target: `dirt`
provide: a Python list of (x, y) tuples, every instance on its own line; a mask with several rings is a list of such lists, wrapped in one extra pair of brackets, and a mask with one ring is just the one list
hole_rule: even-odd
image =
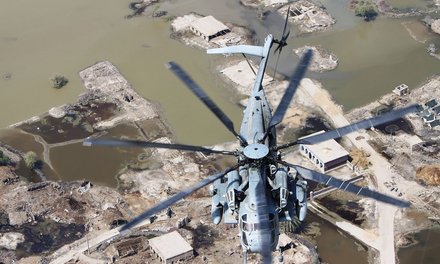
[(438, 165), (429, 165), (417, 168), (416, 172), (416, 176), (418, 180), (419, 180), (423, 183), (432, 186), (439, 186), (440, 184), (440, 165), (436, 164)]
[[(123, 196), (116, 191), (106, 187), (94, 186), (87, 192), (81, 194), (80, 189), (82, 182), (53, 182), (31, 183), (16, 175), (14, 167), (6, 167), (2, 166), (0, 172), (0, 178), (1, 182), (0, 189), (0, 216), (2, 220), (0, 226), (0, 234), (2, 241), (9, 244), (0, 248), (0, 258), (9, 264), (21, 258), (36, 255), (45, 256), (62, 246), (78, 239), (85, 235), (86, 230), (101, 229), (109, 229), (111, 223), (114, 219), (127, 218), (127, 211), (119, 209), (124, 200)], [(4, 179), (19, 177), (18, 180), (4, 185)], [(12, 233), (18, 240), (5, 241), (5, 237), (9, 237)], [(17, 252), (11, 255), (11, 250)]]
[(299, 57), (300, 57), (308, 50), (313, 50), (313, 54), (312, 61), (309, 67), (309, 71), (320, 72), (330, 71), (336, 69), (338, 65), (338, 59), (335, 54), (332, 53), (319, 46), (306, 46), (294, 49), (293, 48), (294, 53)]

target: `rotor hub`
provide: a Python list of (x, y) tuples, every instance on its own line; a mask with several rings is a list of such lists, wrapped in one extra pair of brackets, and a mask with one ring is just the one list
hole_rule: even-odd
[(269, 152), (269, 148), (265, 145), (256, 143), (258, 144), (251, 144), (245, 147), (243, 151), (243, 153), (247, 158), (257, 160), (266, 157)]

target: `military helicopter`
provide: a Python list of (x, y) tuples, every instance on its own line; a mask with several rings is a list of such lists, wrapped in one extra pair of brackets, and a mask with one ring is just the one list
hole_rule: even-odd
[(237, 157), (237, 164), (219, 173), (207, 177), (193, 186), (178, 193), (159, 203), (133, 219), (121, 228), (121, 231), (128, 230), (162, 210), (166, 209), (196, 191), (210, 184), (210, 192), (212, 196), (212, 206), (211, 215), (214, 223), (218, 225), (223, 217), (225, 223), (237, 224), (245, 263), (248, 253), (261, 253), (264, 263), (272, 263), (272, 252), (277, 250), (280, 222), (291, 221), (296, 218), (300, 221), (305, 220), (307, 209), (307, 180), (313, 181), (400, 207), (409, 207), (410, 203), (372, 190), (349, 183), (316, 171), (283, 161), (281, 150), (300, 144), (312, 144), (339, 138), (357, 130), (366, 129), (389, 122), (417, 110), (419, 106), (415, 105), (396, 110), (340, 128), (317, 134), (282, 145), (277, 145), (276, 126), (280, 124), (299, 85), (306, 71), (313, 54), (310, 49), (302, 57), (279, 104), (273, 113), (270, 107), (262, 84), (271, 49), (274, 44), (278, 45), (275, 50), (279, 56), (290, 33), (286, 33), (287, 15), (281, 39), (277, 40), (270, 33), (265, 39), (264, 46), (240, 45), (206, 50), (208, 54), (242, 54), (261, 58), (253, 87), (245, 108), (239, 134), (235, 131), (233, 123), (226, 115), (177, 63), (170, 62), (166, 65), (209, 109), (239, 141), (240, 147), (237, 151), (215, 150), (199, 146), (118, 139), (97, 139), (89, 138), (84, 141), (84, 145), (93, 146), (156, 148), (172, 149), (213, 154), (232, 155)]

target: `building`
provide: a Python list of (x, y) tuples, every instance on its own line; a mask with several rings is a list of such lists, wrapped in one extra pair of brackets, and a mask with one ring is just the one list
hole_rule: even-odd
[(137, 253), (146, 249), (146, 242), (143, 237), (136, 237), (138, 238), (131, 239), (121, 242), (116, 245), (116, 249), (118, 253), (118, 254), (121, 258), (132, 255), (137, 254)]
[(438, 119), (436, 120), (435, 120), (429, 123), (428, 124), (429, 127), (434, 128), (440, 126), (440, 120)]
[(214, 38), (225, 34), (231, 31), (230, 30), (226, 25), (216, 19), (212, 16), (207, 16), (202, 18), (201, 18), (194, 21), (189, 25), (190, 30), (203, 38), (207, 41), (209, 41)]
[(435, 107), (434, 107), (431, 109), (434, 114), (439, 115), (440, 115), (440, 105)]
[[(311, 145), (306, 145), (300, 144), (300, 152), (310, 160), (320, 171), (324, 173), (330, 170), (340, 166), (345, 165), (349, 157), (349, 153), (339, 144), (335, 140), (331, 139), (331, 140), (326, 141)], [(309, 136), (325, 132), (325, 131), (320, 131)], [(304, 139), (308, 137), (304, 137), (300, 139)]]
[(179, 261), (183, 261), (191, 259), (194, 256), (193, 249), (189, 244), (176, 230), (172, 232), (158, 237), (153, 238), (149, 240), (149, 244), (153, 252), (161, 259), (163, 263), (169, 264), (176, 263)]
[(396, 95), (401, 96), (405, 95), (409, 93), (409, 90), (408, 85), (404, 84), (401, 84), (399, 85), (393, 89), (393, 91)]
[(432, 108), (436, 106), (437, 106), (438, 103), (436, 99), (431, 99), (431, 100), (425, 103), (425, 106), (428, 108)]

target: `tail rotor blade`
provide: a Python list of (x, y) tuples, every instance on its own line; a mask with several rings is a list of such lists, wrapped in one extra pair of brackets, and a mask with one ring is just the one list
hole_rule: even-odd
[(245, 139), (234, 130), (233, 122), (226, 115), (209, 97), (192, 79), (179, 65), (174, 62), (170, 62), (166, 64), (166, 67), (172, 71), (176, 76), (180, 78), (183, 83), (198, 97), (225, 126), (231, 133), (240, 140), (242, 144), (247, 145)]
[(186, 151), (201, 152), (207, 154), (215, 154), (236, 155), (236, 153), (234, 152), (219, 150), (214, 150), (199, 146), (186, 145), (182, 144), (173, 144), (156, 142), (142, 141), (134, 140), (112, 139), (96, 139), (88, 138), (83, 141), (83, 146), (96, 146), (119, 147), (126, 147), (149, 148), (155, 148), (170, 149)]
[[(282, 35), (284, 37), (287, 27), (289, 15), (290, 13), (290, 4), (287, 11), (287, 12), (285, 21), (283, 30)], [(290, 31), (289, 32), (290, 34)]]
[(382, 202), (400, 207), (409, 207), (411, 204), (407, 201), (401, 200), (378, 192), (367, 188), (361, 187), (355, 184), (338, 179), (325, 174), (320, 173), (300, 166), (287, 163), (288, 162), (278, 161), (279, 163), (289, 167), (291, 167), (298, 171), (297, 172), (305, 178), (310, 180), (330, 186), (334, 187), (337, 189), (353, 193), (354, 194), (363, 196), (371, 198), (376, 200)]
[[(278, 53), (275, 66), (272, 80), (276, 79), (275, 78), (275, 77), (277, 70), (279, 60), (281, 52), (281, 49), (279, 49), (279, 53)], [(282, 46), (278, 46), (276, 50), (275, 51), (280, 47)]]

